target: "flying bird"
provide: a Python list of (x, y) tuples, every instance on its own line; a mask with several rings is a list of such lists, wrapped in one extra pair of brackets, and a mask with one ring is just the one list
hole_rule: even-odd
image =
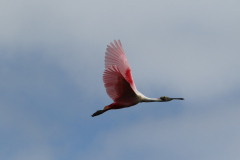
[(131, 73), (131, 69), (125, 54), (121, 43), (119, 39), (118, 41), (114, 40), (114, 44), (110, 43), (107, 47), (105, 54), (105, 70), (103, 76), (103, 80), (106, 90), (106, 91), (110, 98), (114, 101), (112, 104), (105, 106), (103, 110), (99, 110), (95, 112), (92, 116), (92, 117), (97, 116), (109, 110), (114, 109), (119, 109), (132, 106), (137, 104), (141, 102), (165, 102), (173, 100), (184, 100), (184, 98), (171, 98), (164, 96), (159, 97), (161, 98), (148, 98), (138, 91), (134, 83)]

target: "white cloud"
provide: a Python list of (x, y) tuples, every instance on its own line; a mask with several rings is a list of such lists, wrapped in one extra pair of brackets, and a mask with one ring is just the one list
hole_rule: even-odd
[[(20, 2), (4, 2), (4, 6), (1, 14), (3, 21), (1, 36), (0, 40), (4, 46), (9, 46), (6, 50), (12, 50), (16, 53), (19, 47), (27, 49), (38, 46), (45, 49), (42, 51), (48, 54), (46, 58), (55, 61), (73, 75), (82, 87), (90, 80), (95, 78), (96, 73), (91, 73), (96, 67), (99, 74), (97, 78), (101, 78), (105, 48), (111, 40), (119, 38), (121, 39), (128, 58), (133, 69), (134, 78), (136, 82), (143, 86), (147, 86), (154, 84), (160, 88), (169, 84), (175, 90), (179, 90), (179, 94), (196, 97), (208, 96), (212, 96), (216, 93), (227, 92), (228, 88), (234, 88), (238, 83), (240, 77), (236, 74), (239, 63), (237, 63), (239, 47), (238, 49), (239, 31), (235, 29), (240, 27), (238, 15), (237, 2), (227, 2), (203, 1), (194, 3), (190, 1), (178, 2), (174, 1), (164, 2), (149, 1), (148, 3), (142, 2), (130, 1), (112, 2), (107, 0), (99, 2), (95, 1), (70, 1), (66, 2), (62, 1), (25, 1)], [(196, 90), (205, 95), (194, 94)], [(94, 86), (92, 90), (103, 83)], [(208, 88), (213, 88), (209, 91), (205, 92)], [(88, 68), (88, 72), (84, 71)]]
[[(81, 153), (80, 158), (93, 159), (100, 157), (107, 159), (126, 159), (140, 155), (137, 159), (183, 159), (206, 159), (235, 159), (239, 156), (238, 152), (239, 130), (235, 125), (239, 120), (237, 113), (239, 104), (228, 104), (238, 94), (240, 77), (238, 72), (239, 64), (239, 29), (240, 25), (239, 16), (239, 1), (224, 1), (206, 0), (195, 2), (189, 0), (179, 1), (172, 0), (168, 1), (115, 1), (105, 0), (101, 1), (89, 0), (78, 1), (74, 0), (66, 1), (47, 0), (37, 1), (24, 0), (20, 1), (0, 1), (0, 11), (1, 27), (0, 38), (1, 78), (1, 126), (6, 134), (13, 130), (20, 133), (20, 138), (32, 137), (26, 141), (30, 144), (40, 146), (33, 149), (27, 147), (20, 150), (13, 149), (14, 154), (13, 159), (26, 159), (36, 157), (43, 159), (53, 159), (58, 154), (66, 156)], [(95, 108), (99, 108), (112, 102), (105, 92), (102, 80), (105, 47), (114, 39), (121, 39), (127, 57), (132, 69), (133, 77), (140, 92), (150, 97), (169, 96), (186, 98), (177, 114), (172, 115), (172, 110), (166, 110), (166, 117), (158, 118), (152, 109), (141, 114), (141, 110), (136, 108), (117, 111), (90, 120), (90, 115)], [(55, 141), (67, 142), (68, 147), (64, 142), (56, 151), (53, 144), (47, 142), (57, 134)], [(39, 114), (30, 107), (39, 107)], [(83, 144), (76, 145), (76, 139), (80, 139)], [(138, 115), (142, 120), (132, 122)], [(6, 139), (11, 139), (13, 135), (5, 135)], [(86, 136), (91, 141), (87, 145)], [(66, 152), (59, 152), (69, 147)], [(178, 104), (170, 103), (163, 106)], [(59, 125), (56, 120), (64, 124)], [(27, 150), (32, 153), (27, 155)], [(73, 95), (79, 93), (79, 97)], [(72, 128), (80, 128), (79, 131)]]
[[(145, 159), (148, 155), (152, 159), (198, 159), (237, 159), (239, 156), (239, 136), (240, 131), (238, 127), (239, 115), (238, 117), (239, 108), (239, 104), (229, 104), (233, 107), (221, 106), (213, 108), (215, 109), (210, 109), (205, 112), (179, 114), (173, 117), (161, 118), (146, 117), (144, 120), (136, 122), (131, 122), (120, 127), (116, 127), (115, 129), (103, 132), (98, 141), (96, 146), (102, 146), (97, 149), (97, 153), (91, 155), (89, 159), (96, 157), (106, 158), (123, 159), (129, 156), (133, 158)], [(139, 157), (140, 154), (143, 157)]]

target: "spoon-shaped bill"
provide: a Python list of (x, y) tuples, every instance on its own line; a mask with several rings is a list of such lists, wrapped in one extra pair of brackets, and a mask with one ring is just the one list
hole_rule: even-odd
[(170, 98), (174, 100), (174, 99), (177, 100), (184, 100), (184, 98)]

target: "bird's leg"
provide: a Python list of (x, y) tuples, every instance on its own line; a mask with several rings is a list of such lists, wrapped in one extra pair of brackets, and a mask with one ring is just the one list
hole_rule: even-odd
[(103, 110), (99, 110), (95, 112), (92, 116), (93, 117), (97, 116), (109, 110), (111, 108), (109, 106), (105, 106)]
[(105, 112), (107, 110), (99, 110), (95, 112), (92, 116), (93, 117), (97, 116)]

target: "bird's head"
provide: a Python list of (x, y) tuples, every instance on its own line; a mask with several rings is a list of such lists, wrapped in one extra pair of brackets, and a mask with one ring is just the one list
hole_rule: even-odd
[(165, 96), (161, 96), (160, 98), (162, 101), (166, 101), (177, 100), (184, 100), (184, 98), (170, 98)]
[(172, 99), (168, 97), (164, 96), (162, 96), (159, 98), (163, 101), (171, 101)]

